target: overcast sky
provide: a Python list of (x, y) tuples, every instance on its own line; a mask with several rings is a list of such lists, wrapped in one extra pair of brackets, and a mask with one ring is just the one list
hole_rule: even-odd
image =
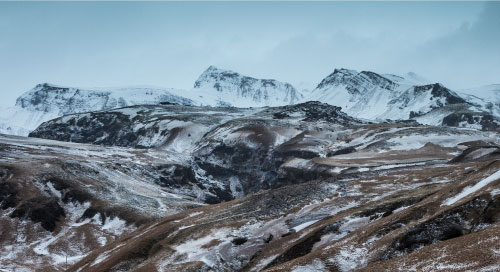
[(261, 78), (272, 78), (297, 84), (315, 85), (336, 68), (344, 68), (401, 74), (412, 71), (429, 79), (457, 89), (496, 83), (500, 83), (500, 2), (460, 2), (368, 2), (317, 2), (313, 3), (281, 2), (260, 2), (246, 3), (238, 2), (196, 3), (150, 2), (146, 3), (114, 2), (101, 3), (95, 2), (0, 2), (0, 105), (13, 104), (17, 96), (42, 82), (81, 87), (147, 85), (190, 89), (200, 73), (210, 65), (234, 70), (243, 74)]

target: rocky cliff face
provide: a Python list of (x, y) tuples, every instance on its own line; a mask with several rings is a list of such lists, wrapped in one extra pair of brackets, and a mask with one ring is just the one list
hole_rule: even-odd
[(353, 70), (343, 69), (335, 69), (334, 72), (321, 81), (315, 89), (322, 89), (343, 86), (351, 95), (358, 94), (365, 94), (372, 89), (377, 87), (388, 90), (393, 90), (397, 87), (396, 83), (382, 76), (372, 72), (364, 71), (359, 73)]

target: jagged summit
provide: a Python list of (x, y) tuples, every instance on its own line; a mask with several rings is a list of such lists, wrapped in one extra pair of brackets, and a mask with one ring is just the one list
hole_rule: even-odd
[(241, 73), (238, 73), (232, 70), (218, 67), (214, 65), (210, 65), (200, 76), (200, 77), (204, 75), (202, 74), (206, 74), (223, 73), (228, 73), (235, 74), (239, 75)]
[[(210, 84), (212, 82), (226, 81), (235, 78), (242, 77), (240, 74), (230, 70), (222, 69), (218, 68), (215, 66), (211, 65), (203, 72), (195, 82), (194, 84), (194, 88), (201, 88), (205, 86), (206, 84)], [(254, 81), (258, 79), (249, 77), (245, 77), (245, 78), (250, 81)]]
[(358, 73), (356, 72), (358, 71), (341, 68), (339, 69), (335, 68), (333, 73), (332, 73), (325, 78), (318, 84), (316, 88), (322, 88), (328, 85), (330, 85), (342, 82), (346, 79), (351, 78), (356, 74)]
[(376, 85), (380, 86), (385, 89), (391, 90), (396, 84), (391, 80), (385, 77), (374, 72), (368, 71), (363, 71), (359, 72), (352, 70), (343, 68), (339, 69), (335, 69), (333, 73), (328, 76), (324, 79), (318, 84), (317, 89), (321, 89), (326, 88), (333, 86), (337, 86), (343, 84), (349, 87), (350, 92), (363, 92), (367, 91), (370, 87), (370, 85)]
[(43, 88), (58, 87), (63, 87), (55, 84), (54, 84), (46, 82), (45, 83), (41, 83), (36, 85), (35, 88), (35, 89), (38, 88)]

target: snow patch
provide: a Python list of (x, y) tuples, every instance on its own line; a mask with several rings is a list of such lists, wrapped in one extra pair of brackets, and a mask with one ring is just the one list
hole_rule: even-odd
[(187, 241), (183, 243), (173, 247), (173, 249), (177, 251), (180, 255), (186, 255), (186, 261), (190, 261), (201, 260), (209, 265), (212, 263), (206, 260), (203, 260), (203, 257), (209, 253), (209, 248), (204, 248), (207, 244), (214, 240), (224, 240), (230, 232), (230, 230), (226, 228), (214, 230), (209, 234), (200, 238), (192, 240)]
[(291, 271), (294, 272), (314, 272), (312, 271), (321, 272), (326, 272), (330, 271), (324, 264), (321, 260), (317, 259), (314, 259), (312, 263), (312, 264), (305, 265), (301, 266), (297, 266)]
[(302, 230), (303, 229), (308, 228), (306, 227), (310, 226), (319, 221), (320, 220), (311, 220), (313, 221), (309, 221), (301, 224), (292, 228), (295, 232), (298, 232)]
[(458, 201), (476, 192), (491, 183), (499, 179), (500, 179), (500, 170), (499, 170), (494, 173), (486, 178), (480, 181), (473, 186), (464, 188), (461, 193), (460, 193), (453, 197), (446, 200), (442, 205), (447, 205), (447, 206), (455, 204)]

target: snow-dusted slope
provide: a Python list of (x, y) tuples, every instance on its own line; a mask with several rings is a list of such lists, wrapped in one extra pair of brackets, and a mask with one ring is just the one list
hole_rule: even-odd
[(38, 85), (18, 98), (15, 106), (3, 110), (0, 119), (0, 133), (22, 135), (26, 135), (44, 121), (50, 120), (63, 115), (75, 113), (104, 110), (134, 105), (149, 104), (158, 104), (163, 102), (167, 102), (185, 105), (191, 105), (195, 103), (191, 100), (174, 94), (175, 93), (182, 93), (182, 91), (171, 89), (167, 89), (144, 87), (116, 88), (106, 89), (86, 89), (58, 86), (45, 83)]
[(54, 113), (46, 112), (32, 111), (16, 106), (5, 108), (0, 108), (0, 133), (7, 134), (16, 135), (20, 135), (24, 136), (29, 134), (29, 132), (33, 130), (40, 124), (45, 121), (58, 117), (58, 115)]
[[(137, 271), (288, 271), (328, 271), (326, 267), (347, 271), (365, 268), (369, 271), (406, 271), (408, 267), (403, 258), (409, 258), (413, 268), (426, 267), (425, 271), (443, 270), (439, 262), (444, 258), (448, 267), (462, 267), (471, 270), (497, 271), (500, 264), (498, 256), (500, 185), (493, 174), (499, 170), (498, 133), (447, 127), (437, 127), (396, 123), (332, 126), (336, 120), (344, 119), (338, 108), (314, 102), (306, 104), (264, 109), (246, 109), (224, 108), (206, 110), (175, 106), (147, 106), (152, 111), (141, 111), (132, 121), (155, 119), (162, 110), (165, 118), (188, 120), (192, 122), (207, 122), (194, 113), (205, 111), (207, 118), (220, 111), (214, 123), (222, 116), (233, 114), (233, 119), (212, 129), (193, 145), (193, 168), (198, 166), (204, 171), (194, 171), (200, 175), (223, 183), (236, 199), (229, 202), (201, 207), (165, 218), (89, 254), (67, 271), (112, 271), (117, 267)], [(63, 127), (53, 119), (51, 128)], [(173, 127), (163, 129), (181, 136)], [(79, 118), (80, 114), (61, 118)], [(95, 113), (101, 115), (118, 110)]]
[(316, 100), (342, 107), (345, 112), (356, 117), (370, 119), (408, 119), (414, 117), (414, 114), (425, 113), (432, 109), (451, 104), (465, 103), (466, 102), (450, 90), (439, 84), (431, 84), (419, 86), (410, 85), (414, 80), (407, 80), (402, 77), (391, 75), (386, 77), (375, 73), (366, 71), (358, 72), (353, 70), (341, 69), (335, 69), (335, 71), (323, 80), (306, 100)]
[(335, 71), (324, 79), (319, 84), (306, 99), (321, 101), (334, 105), (342, 107), (343, 111), (353, 116), (369, 119), (383, 118), (383, 114), (387, 111), (387, 107), (390, 101), (395, 98), (394, 92), (400, 86), (392, 81), (375, 73), (367, 72), (363, 72), (359, 73), (353, 70), (343, 69), (335, 69)]
[(103, 110), (141, 104), (158, 104), (162, 102), (170, 102), (185, 105), (190, 105), (194, 102), (188, 99), (174, 95), (175, 89), (167, 89), (144, 87), (116, 88), (106, 89), (83, 89), (57, 86), (45, 83), (37, 85), (36, 87), (19, 97), (16, 102), (16, 106), (35, 111), (52, 112), (56, 112), (62, 115), (78, 112), (82, 112), (96, 110)]
[(304, 96), (290, 84), (270, 79), (258, 79), (241, 75), (233, 71), (220, 69), (211, 65), (208, 69), (203, 72), (195, 83), (194, 88), (191, 92), (195, 92), (199, 96), (203, 96), (201, 103), (208, 105), (228, 105), (238, 107), (283, 106), (297, 103)]
[(480, 106), (483, 110), (500, 117), (500, 84), (491, 84), (493, 85), (488, 85), (480, 87), (461, 90), (459, 91), (460, 95), (469, 101)]
[(500, 90), (496, 91), (491, 88), (487, 88), (479, 92), (481, 97), (459, 94), (438, 83), (430, 84), (423, 78), (413, 73), (407, 73), (405, 77), (394, 75), (382, 75), (372, 72), (364, 71), (360, 72), (346, 69), (335, 69), (335, 71), (327, 77), (307, 96), (304, 100), (316, 100), (342, 107), (343, 111), (354, 117), (375, 120), (404, 120), (413, 119), (422, 124), (459, 126), (495, 130), (500, 123), (497, 119), (500, 114), (500, 104), (494, 101), (500, 101)]
[[(205, 205), (201, 199), (215, 199), (206, 189), (209, 184), (204, 182), (202, 190), (188, 180), (194, 181), (194, 175), (188, 175), (191, 170), (186, 163), (186, 156), (171, 152), (122, 148), (112, 148), (13, 136), (0, 135), (1, 148), (0, 153), (0, 252), (0, 271), (66, 271), (65, 267), (74, 263), (92, 251), (105, 245), (144, 224), (191, 208)], [(184, 182), (179, 186), (172, 185), (175, 180)]]
[[(303, 271), (316, 271), (318, 267), (362, 268), (376, 265), (380, 262), (414, 256), (443, 242), (451, 242), (455, 247), (431, 256), (455, 256), (457, 260), (473, 264), (469, 268), (475, 271), (499, 258), (479, 252), (483, 259), (478, 262), (455, 248), (465, 248), (464, 244), (484, 250), (486, 241), (499, 233), (500, 203), (499, 182), (489, 177), (500, 168), (500, 138), (498, 133), (468, 129), (400, 123), (363, 123), (348, 116), (337, 107), (317, 102), (294, 105), (247, 109), (228, 107), (204, 107), (173, 105), (142, 105), (102, 111), (68, 115), (43, 123), (31, 136), (49, 138), (53, 140), (0, 135), (0, 248), (0, 267), (9, 271), (62, 271), (68, 255), (69, 271), (203, 271), (289, 271), (300, 266)], [(486, 245), (500, 250), (496, 239)], [(478, 239), (470, 240), (468, 235), (480, 235)], [(481, 235), (481, 230), (494, 231)]]

